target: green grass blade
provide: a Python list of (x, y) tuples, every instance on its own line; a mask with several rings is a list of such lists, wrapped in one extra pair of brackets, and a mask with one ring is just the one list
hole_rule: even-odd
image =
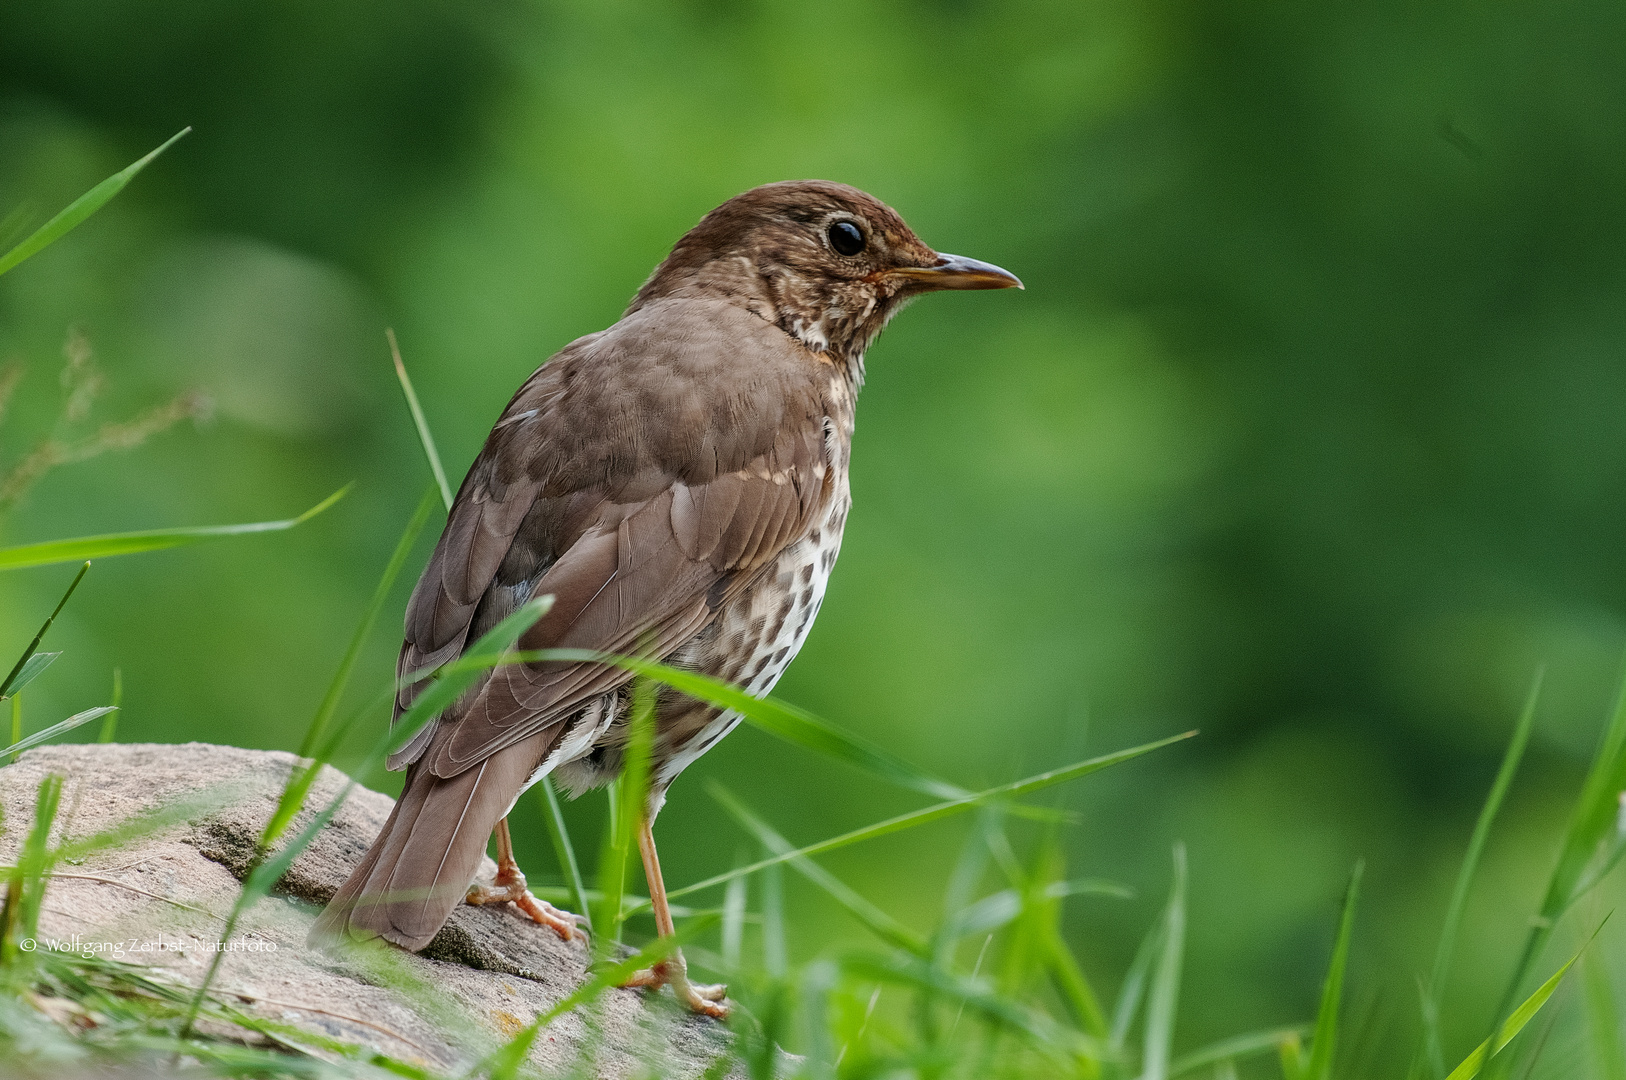
[(1128, 761), (1193, 736), (1196, 732), (1186, 732), (1139, 746), (1094, 758), (972, 794), (968, 797), (941, 803), (914, 811), (810, 845), (784, 855), (777, 855), (669, 892), (667, 896), (674, 898), (725, 883), (738, 877), (800, 857), (810, 857), (843, 847), (903, 831), (950, 817), (998, 800), (1024, 796)]
[(448, 483), (447, 477), (424, 413), (404, 364), (393, 329), (387, 329), (386, 334), (390, 347), (396, 373), (416, 429), (420, 444), (441, 496), (445, 511), (450, 512), (453, 501), (453, 495)]
[(983, 984), (957, 976), (908, 953), (898, 952), (886, 957), (878, 957), (869, 953), (852, 953), (840, 958), (841, 967), (849, 975), (863, 981), (911, 986), (965, 1005), (991, 1020), (1027, 1034), (1036, 1042), (1090, 1060), (1099, 1061), (1104, 1055), (1099, 1042), (1082, 1033), (1064, 1027), (1043, 1014), (1009, 997), (992, 992)]
[(65, 840), (52, 852), (52, 863), (82, 859), (94, 853), (127, 846), (136, 839), (152, 835), (181, 822), (196, 819), (216, 811), (240, 796), (240, 793), (212, 787), (195, 796), (170, 802), (152, 810), (140, 812), (90, 836)]
[(102, 706), (83, 711), (47, 728), (14, 742), (0, 751), (0, 756), (19, 754), (49, 741), (76, 728), (116, 711), (114, 706)]
[(55, 652), (37, 652), (28, 657), (9, 688), (6, 696), (14, 697), (63, 654), (59, 651)]
[(0, 275), (5, 273), (59, 239), (87, 219), (115, 196), (148, 164), (191, 130), (188, 126), (142, 158), (97, 184), (48, 221), (32, 234), (0, 257)]
[(887, 943), (923, 957), (931, 956), (930, 945), (926, 939), (899, 922), (826, 870), (804, 856), (794, 856), (795, 848), (783, 836), (715, 781), (707, 781), (707, 792), (743, 827), (775, 855), (794, 855), (788, 860), (790, 866), (825, 892), (870, 930)]
[(1339, 1011), (1364, 863), (1358, 861), (1353, 869), (1345, 895), (1338, 932), (1323, 990), (1310, 1050), (1310, 1056), (1304, 1075), (1306, 1080), (1330, 1080), (1336, 1047)]
[[(572, 902), (572, 892), (567, 886), (530, 885), (532, 892), (541, 899), (562, 904)], [(710, 909), (672, 903), (669, 908), (674, 918), (687, 918), (714, 915), (721, 919), (724, 913), (722, 909)], [(643, 910), (649, 902), (648, 897), (628, 889), (623, 895), (624, 919), (634, 913)], [(586, 888), (583, 894), (586, 905), (597, 906), (603, 899), (603, 894), (595, 888)], [(757, 917), (747, 913), (746, 920), (753, 920)]]
[(1099, 1039), (1107, 1038), (1108, 1024), (1097, 997), (1076, 957), (1068, 947), (1055, 920), (1047, 926), (1045, 959), (1053, 980), (1070, 1006), (1080, 1029)]
[[(383, 761), (399, 737), (407, 741), (473, 684), (492, 664), (505, 661), (507, 650), (520, 635), (542, 617), (553, 601), (550, 595), (527, 602), (495, 626), (466, 651), (466, 657), (487, 663), (464, 662), (444, 666), (420, 693), (398, 723), (382, 733), (354, 772), (361, 774)], [(320, 757), (292, 770), (276, 808), (263, 830), (257, 846), (255, 873), (275, 840), (300, 811), (323, 763)], [(223, 946), (240, 914), (245, 891), (230, 918)], [(348, 728), (348, 724), (332, 736), (323, 754), (329, 753)], [(435, 673), (422, 672), (410, 674), (405, 681), (412, 682)], [(399, 679), (387, 689), (393, 697)]]
[[(464, 670), (477, 671), (488, 659), (499, 658), (508, 663), (527, 662), (534, 654), (512, 650), (518, 638), (550, 610), (555, 600), (551, 593), (532, 598), (501, 621), (471, 646), (467, 647), (461, 656), (437, 669), (436, 674), (445, 675)], [(426, 673), (409, 673), (408, 680), (414, 682)]]
[[(10, 734), (11, 750), (0, 752), (0, 758), (9, 752), (13, 763), (25, 747), (21, 706), (19, 692), (51, 664), (60, 652), (42, 654), (37, 651), (44, 637), (77, 588), (90, 567), (88, 560), (80, 568), (51, 614), (44, 622), (0, 686), (0, 703), (10, 698)], [(48, 739), (59, 729), (66, 730), (60, 725), (40, 734)]]
[(476, 1076), (483, 1073), (491, 1080), (515, 1080), (541, 1030), (533, 1024), (523, 1029), (504, 1045), (482, 1062), (481, 1067), (471, 1071), (470, 1076)]
[[(1437, 948), (1433, 969), (1423, 997), (1423, 1044), (1412, 1071), (1413, 1078), (1419, 1075), (1425, 1062), (1440, 1063), (1441, 1049), (1438, 1026), (1439, 1009), (1449, 974), (1453, 953), (1468, 895), (1492, 825), (1520, 764), (1532, 730), (1544, 672), (1537, 672), (1494, 781), (1477, 820), (1453, 890)], [(1442, 1074), (1444, 1069), (1436, 1066), (1436, 1075)]]
[(21, 949), (21, 941), (36, 934), (39, 914), (47, 881), (46, 872), (49, 865), (48, 839), (60, 802), (63, 778), (52, 773), (42, 780), (38, 789), (33, 823), (9, 876), (3, 905), (0, 909), (0, 970), (15, 968), (26, 955)]
[(592, 929), (584, 882), (575, 850), (564, 821), (560, 803), (550, 777), (545, 776), (535, 785), (548, 833), (568, 889), (568, 903), (572, 912), (581, 913), (588, 921), (588, 931)]
[[(345, 737), (362, 717), (375, 713), (393, 700), (396, 687), (392, 685), (387, 687), (368, 705), (356, 711), (343, 723), (331, 731), (325, 744), (295, 765), (290, 773), (273, 814), (262, 831), (259, 845), (262, 855), (296, 816), (325, 764), (331, 761)], [(364, 760), (353, 771), (360, 776), (386, 754), (395, 737), (394, 729), (387, 726)]]
[(47, 618), (0, 686), (0, 700), (16, 693), (16, 685), (31, 660), (35, 655), (42, 640), (79, 585), (90, 567), (88, 560), (82, 565), (53, 611)]
[(11, 570), (166, 549), (214, 539), (291, 529), (305, 522), (330, 507), (347, 493), (352, 485), (347, 485), (297, 517), (283, 520), (220, 526), (170, 528), (58, 540), (0, 549), (0, 571)]
[[(287, 872), (298, 855), (303, 852), (339, 810), (356, 784), (353, 780), (341, 790), (340, 794), (277, 854), (269, 858), (259, 858), (245, 881), (218, 940), (218, 945), (210, 964), (189, 1006), (181, 1028), (181, 1039), (188, 1037), (202, 1005), (227, 953), (226, 948), (242, 915), (269, 893), (271, 889)], [(266, 842), (262, 835), (260, 854), (264, 853)]]
[(271, 847), (297, 815), (320, 772), (324, 762), (319, 759), (312, 759), (295, 765), (282, 791), (276, 809), (264, 828), (258, 842), (258, 846), (261, 856)]
[(1228, 1061), (1274, 1050), (1290, 1039), (1302, 1038), (1306, 1031), (1304, 1027), (1282, 1027), (1226, 1038), (1177, 1058), (1169, 1066), (1170, 1080), (1208, 1066), (1217, 1066)]
[(1583, 896), (1602, 880), (1626, 855), (1626, 815), (1617, 820), (1614, 828), (1600, 846), (1600, 851), (1577, 882), (1574, 889), (1575, 898)]
[(989, 808), (978, 814), (967, 834), (944, 892), (942, 920), (934, 934), (936, 944), (935, 961), (941, 966), (950, 966), (958, 944), (969, 932), (961, 929), (969, 911), (976, 904), (973, 899), (987, 870), (989, 859), (988, 832), (997, 819), (998, 808)]
[(420, 727), (448, 707), (495, 662), (518, 662), (523, 654), (508, 654), (514, 642), (552, 607), (553, 596), (545, 595), (530, 600), (500, 622), (455, 661), (442, 666), (438, 671), (409, 673), (406, 681), (416, 681), (431, 675), (435, 676), (414, 700), (412, 704), (393, 726), (393, 735), (405, 745)]
[(628, 866), (638, 843), (638, 832), (646, 813), (654, 732), (654, 686), (646, 680), (638, 680), (634, 686), (628, 740), (623, 753), (623, 766), (612, 796), (615, 812), (605, 830), (599, 862), (599, 890), (603, 898), (592, 920), (598, 929), (592, 941), (602, 960), (609, 956), (614, 943), (618, 941), (626, 912), (622, 903)]
[[(1022, 902), (1020, 893), (1014, 889), (1005, 889), (989, 895), (962, 909), (948, 925), (957, 939), (982, 934), (1002, 928), (1014, 920), (1020, 913)], [(1042, 899), (1058, 900), (1073, 896), (1092, 895), (1128, 899), (1133, 897), (1135, 891), (1120, 883), (1098, 879), (1076, 879), (1049, 883), (1041, 892)]]
[(1126, 974), (1115, 1004), (1108, 1045), (1114, 1054), (1121, 1053), (1127, 1045), (1128, 1036), (1139, 1008), (1152, 967), (1161, 950), (1164, 921), (1160, 918), (1146, 933)]
[(546, 650), (549, 659), (596, 662), (614, 664), (664, 684), (690, 696), (737, 713), (754, 726), (784, 740), (841, 760), (903, 787), (940, 799), (965, 798), (971, 792), (934, 776), (883, 749), (842, 730), (811, 713), (772, 697), (757, 697), (732, 684), (706, 676), (633, 657), (611, 655), (587, 650)]
[(469, 1070), (468, 1077), (485, 1075), (494, 1080), (511, 1080), (518, 1072), (539, 1032), (555, 1019), (591, 1002), (607, 990), (625, 983), (638, 970), (651, 967), (673, 954), (682, 943), (707, 927), (707, 920), (679, 930), (674, 936), (658, 938), (642, 950), (623, 959), (596, 965), (594, 976), (535, 1019), (508, 1042)]
[(839, 983), (840, 969), (832, 960), (820, 959), (809, 963), (801, 973), (799, 993), (808, 1041), (803, 1072), (797, 1080), (837, 1080), (836, 1064), (841, 1053), (833, 1037), (830, 1004)]
[(1606, 966), (1595, 956), (1590, 956), (1582, 964), (1588, 1036), (1591, 1046), (1594, 1075), (1601, 1080), (1626, 1080), (1626, 1047), (1623, 1043), (1620, 1025), (1620, 1016)]
[(1599, 878), (1586, 870), (1617, 831), (1620, 791), (1626, 787), (1626, 678), (1623, 681), (1615, 706), (1570, 817), (1560, 849), (1560, 853), (1538, 913), (1500, 1003), (1492, 1030), (1508, 1015), (1521, 985), (1540, 955), (1558, 922), (1573, 904)]
[[(465, 656), (434, 671), (409, 673), (405, 682), (429, 680), (407, 711), (390, 727), (385, 729), (353, 772), (359, 776), (386, 758), (392, 745), (408, 743), (418, 730), (449, 706), (491, 667), (511, 660), (510, 648), (516, 638), (543, 616), (552, 603), (552, 596), (542, 596), (526, 603), (499, 623), (465, 651)], [(260, 845), (262, 851), (269, 847), (297, 814), (322, 767), (352, 725), (348, 722), (334, 731), (327, 743), (314, 757), (291, 773), (274, 812), (262, 834)], [(400, 682), (393, 683), (382, 699), (391, 698)], [(365, 708), (352, 715), (351, 722), (371, 711)]]
[(1491, 1053), (1500, 1051), (1516, 1037), (1551, 997), (1565, 976), (1582, 954), (1578, 952), (1511, 1013), (1498, 1029), (1493, 1050), (1490, 1038), (1484, 1041), (1448, 1075), (1447, 1080), (1470, 1080), (1480, 1072)]
[(682, 944), (708, 929), (715, 919), (698, 919), (690, 925), (677, 930), (673, 935), (657, 938), (643, 949), (613, 963), (599, 966), (595, 977), (539, 1016), (535, 1022), (538, 1027), (544, 1027), (553, 1020), (592, 1000), (605, 990), (623, 985), (636, 971), (651, 967), (675, 953)]
[(1307, 1060), (1299, 1034), (1295, 1031), (1282, 1040), (1278, 1047), (1278, 1058), (1284, 1080), (1301, 1080), (1307, 1064)]
[(1003, 905), (997, 901), (983, 910), (998, 916), (1011, 915), (1013, 927), (1004, 944), (999, 984), (1002, 992), (1015, 997), (1036, 980), (1047, 979), (1071, 1010), (1077, 1028), (1104, 1042), (1110, 1031), (1098, 999), (1060, 933), (1061, 901), (1073, 891), (1063, 875), (1066, 866), (1054, 824), (1046, 830), (1033, 856), (1031, 871), (1018, 861), (997, 815), (985, 817), (984, 840), (1014, 885)]
[(788, 956), (784, 911), (783, 866), (777, 862), (763, 869), (761, 876), (762, 894), (762, 954), (764, 971), (773, 979), (781, 979), (787, 974)]
[(34, 825), (19, 859), (22, 877), (21, 901), (16, 929), (26, 936), (36, 935), (48, 879), (46, 873), (51, 862), (48, 844), (50, 831), (59, 808), (64, 777), (53, 774), (45, 778), (38, 789)]
[(302, 757), (310, 757), (336, 709), (352, 673), (360, 652), (421, 532), (439, 500), (436, 492), (432, 487), (426, 492), (402, 533), (323, 698), (308, 728), (298, 753)]
[[(741, 877), (729, 882), (725, 892), (723, 905), (720, 946), (722, 959), (726, 970), (731, 971), (738, 969), (741, 958), (748, 901), (748, 879)], [(746, 855), (742, 851), (735, 859), (736, 866), (743, 865)]]
[(31, 219), (35, 216), (36, 206), (27, 200), (17, 205), (0, 220), (0, 244), (9, 244), (24, 231)]
[(97, 741), (104, 744), (113, 742), (116, 732), (120, 709), (122, 705), (123, 686), (121, 669), (115, 668), (113, 672), (113, 684), (109, 705), (114, 710), (106, 715)]
[(1034, 894), (1040, 883), (1017, 860), (1002, 829), (996, 829), (993, 847), (1018, 896), (1018, 913), (1001, 951), (997, 989), (1006, 996), (1016, 998), (1020, 996), (1047, 971), (1046, 929), (1047, 905)]
[(1142, 1080), (1168, 1080), (1174, 1028), (1180, 988), (1186, 920), (1186, 894), (1187, 878), (1186, 855), (1183, 844), (1175, 844), (1171, 890), (1164, 917), (1160, 952), (1150, 983), (1143, 1040)]
[(351, 781), (340, 792), (307, 826), (274, 855), (259, 863), (245, 882), (239, 906), (245, 911), (267, 896), (275, 885), (288, 871), (294, 861), (309, 845), (336, 814), (355, 786), (355, 781)]
[[(312, 764), (333, 761), (339, 746), (362, 719), (389, 709), (400, 689), (422, 682), (429, 684), (409, 710), (393, 721), (370, 751), (364, 754), (353, 770), (360, 773), (381, 762), (396, 741), (408, 742), (413, 734), (491, 668), (524, 661), (525, 654), (498, 651), (490, 643), (523, 631), (500, 624), (464, 655), (437, 668), (410, 672), (384, 685), (373, 698), (330, 729), (326, 742), (314, 754)], [(539, 616), (523, 608), (508, 618), (523, 617), (526, 628)], [(543, 596), (531, 602), (544, 612), (552, 601), (552, 596)], [(476, 655), (476, 650), (484, 650), (484, 655)], [(306, 769), (313, 776), (315, 769)]]

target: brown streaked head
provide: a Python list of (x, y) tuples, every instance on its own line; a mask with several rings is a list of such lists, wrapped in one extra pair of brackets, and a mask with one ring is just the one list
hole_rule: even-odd
[(939, 254), (920, 240), (896, 212), (873, 196), (847, 185), (817, 180), (781, 182), (754, 188), (717, 207), (681, 239), (636, 296), (629, 311), (668, 297), (724, 299), (742, 304), (794, 336), (811, 349), (859, 361), (868, 344), (907, 301), (932, 290), (1022, 288), (1017, 277), (996, 266), (960, 256)]

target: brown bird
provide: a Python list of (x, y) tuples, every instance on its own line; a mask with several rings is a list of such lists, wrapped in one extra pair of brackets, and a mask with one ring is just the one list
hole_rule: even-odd
[[(929, 290), (1022, 287), (1016, 277), (994, 265), (932, 251), (890, 207), (861, 191), (828, 181), (765, 184), (721, 204), (680, 240), (612, 327), (570, 343), (528, 379), (504, 410), (462, 485), (439, 543), (409, 602), (398, 669), (402, 674), (445, 664), (532, 596), (553, 595), (553, 608), (519, 639), (521, 649), (573, 648), (645, 655), (766, 693), (797, 654), (820, 607), (850, 507), (848, 457), (866, 349), (901, 306)], [(628, 733), (629, 673), (608, 664), (554, 662), (497, 668), (389, 760), (407, 773), (404, 791), (377, 840), (317, 923), (312, 940), (377, 935), (412, 951), (427, 945), (458, 903), (511, 902), (567, 939), (578, 934), (576, 918), (531, 896), (513, 856), (506, 817), (526, 787), (549, 774), (575, 795), (617, 777)], [(657, 696), (650, 797), (637, 833), (659, 935), (674, 932), (650, 825), (677, 775), (734, 728), (740, 716), (665, 690)], [(723, 988), (694, 986), (677, 954), (631, 984), (672, 987), (690, 1009), (724, 1016)], [(470, 887), (494, 829), (500, 872), (493, 887)], [(401, 692), (395, 715), (409, 707), (414, 691)]]

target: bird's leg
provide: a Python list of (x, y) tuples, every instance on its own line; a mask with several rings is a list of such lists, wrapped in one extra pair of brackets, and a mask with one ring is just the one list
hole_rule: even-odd
[(498, 870), (492, 886), (472, 885), (466, 896), (466, 903), (478, 905), (511, 901), (524, 913), (536, 922), (552, 929), (565, 941), (587, 936), (580, 926), (585, 920), (580, 916), (561, 910), (534, 896), (528, 889), (526, 879), (515, 860), (508, 821), (504, 817), (494, 829), (498, 850)]
[[(623, 986), (655, 988), (670, 984), (677, 998), (693, 1011), (720, 1019), (729, 1015), (725, 985), (697, 985), (689, 981), (685, 959), (680, 949), (675, 949), (670, 956), (650, 968), (637, 971)], [(647, 812), (640, 816), (638, 839), (655, 918), (658, 937), (671, 937), (675, 931), (653, 837), (651, 821)]]

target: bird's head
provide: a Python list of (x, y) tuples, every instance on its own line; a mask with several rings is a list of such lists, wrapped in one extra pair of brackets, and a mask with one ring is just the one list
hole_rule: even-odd
[(790, 181), (756, 187), (720, 205), (684, 236), (635, 297), (629, 311), (668, 296), (725, 299), (740, 303), (792, 334), (809, 348), (861, 366), (863, 352), (895, 312), (914, 297), (936, 290), (1022, 288), (1017, 277), (994, 265), (959, 256), (939, 254), (921, 241), (893, 209), (857, 188), (825, 181)]

